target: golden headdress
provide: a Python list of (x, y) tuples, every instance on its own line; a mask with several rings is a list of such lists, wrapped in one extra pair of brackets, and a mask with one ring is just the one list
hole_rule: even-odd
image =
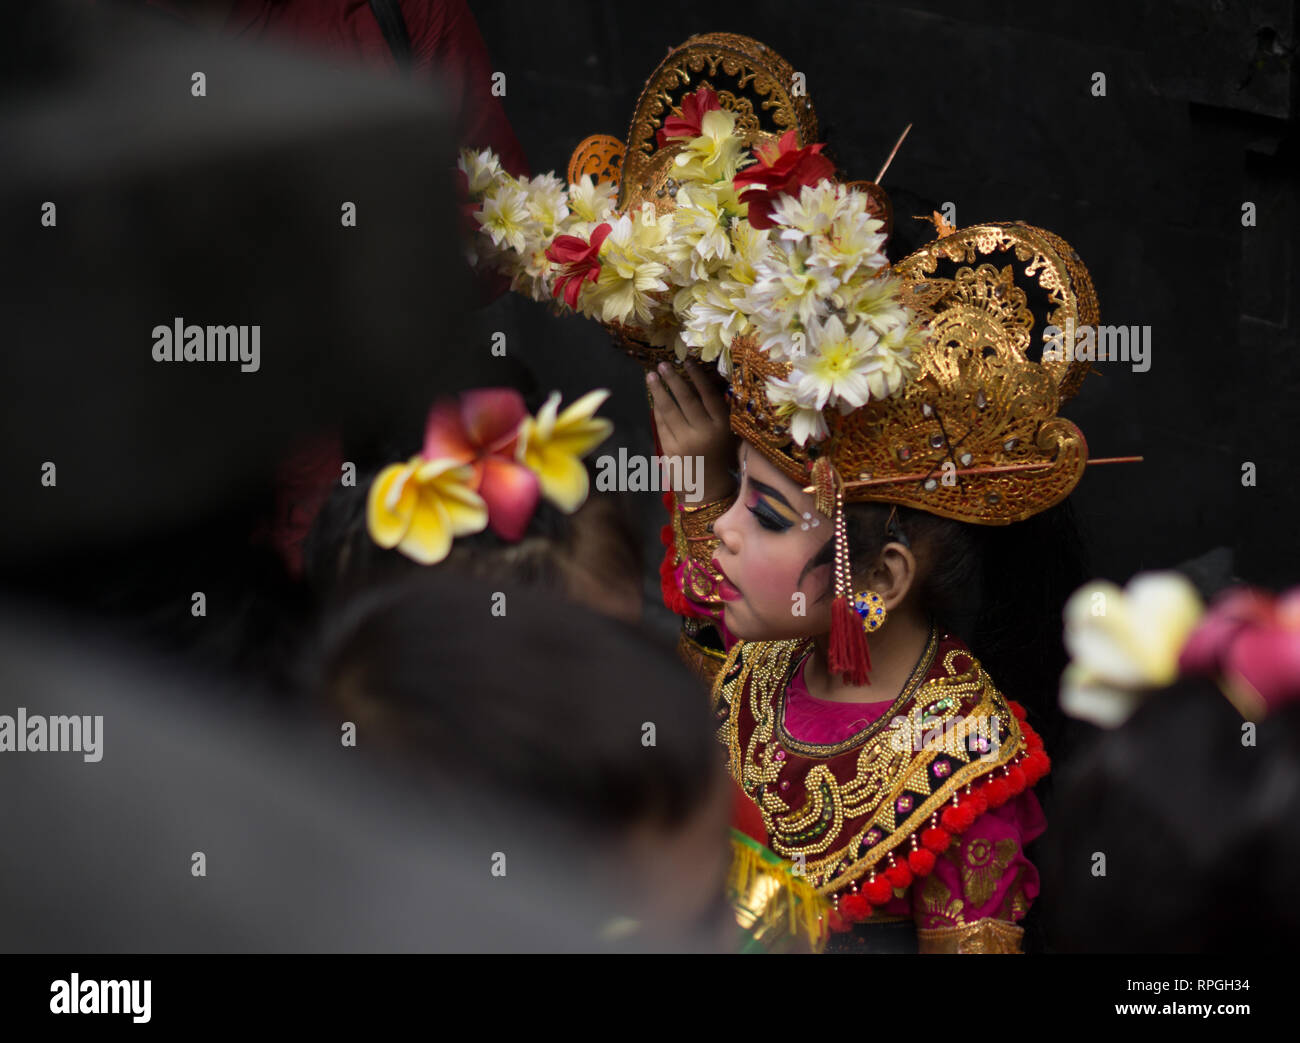
[(624, 349), (646, 365), (690, 355), (717, 365), (730, 381), (732, 428), (785, 474), (817, 494), (818, 510), (837, 519), (836, 630), (851, 593), (842, 503), (876, 501), (905, 505), (959, 521), (1000, 526), (1023, 519), (1063, 501), (1078, 482), (1089, 459), (1083, 434), (1057, 410), (1080, 386), (1090, 363), (1046, 352), (1052, 332), (1096, 325), (1099, 305), (1087, 270), (1072, 247), (1051, 233), (1020, 222), (983, 224), (954, 230), (937, 221), (939, 238), (890, 267), (883, 252), (893, 215), (886, 194), (873, 182), (841, 180), (817, 143), (817, 119), (800, 74), (764, 44), (735, 34), (703, 34), (670, 51), (641, 91), (625, 143), (604, 134), (585, 139), (572, 155), (567, 199), (557, 177), (513, 181), (488, 154), (464, 154), (462, 165), (489, 262), (511, 274), (515, 288), (541, 299), (554, 298), (606, 324)]

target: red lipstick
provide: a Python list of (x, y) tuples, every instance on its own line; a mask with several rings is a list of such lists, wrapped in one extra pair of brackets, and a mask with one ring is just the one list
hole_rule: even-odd
[(716, 591), (719, 597), (726, 601), (734, 601), (743, 598), (741, 592), (728, 580), (724, 571), (715, 557), (711, 563), (713, 567), (722, 577), (721, 581), (717, 584)]

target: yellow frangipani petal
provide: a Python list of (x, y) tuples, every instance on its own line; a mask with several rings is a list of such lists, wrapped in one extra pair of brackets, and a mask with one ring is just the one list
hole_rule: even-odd
[(472, 482), (474, 472), (471, 466), (453, 458), (440, 458), (427, 461), (420, 457), (415, 457), (412, 463), (417, 465), (415, 476), (420, 483), (428, 483), (436, 479), (455, 482), (466, 485)]
[(367, 503), (367, 524), (370, 535), (377, 545), (388, 549), (396, 546), (410, 527), (417, 500), (417, 487), (411, 480), (413, 469), (410, 465), (394, 464), (382, 470), (370, 487)]
[(410, 527), (397, 545), (399, 550), (407, 556), (422, 564), (435, 564), (444, 560), (450, 550), (453, 538), (450, 517), (442, 501), (433, 489), (427, 486), (420, 486), (416, 506), (412, 515)]
[(448, 514), (453, 536), (461, 536), (479, 532), (486, 528), (488, 520), (488, 511), (486, 503), (478, 493), (461, 483), (436, 483), (433, 487)]
[(610, 436), (613, 430), (613, 423), (603, 417), (574, 424), (564, 431), (557, 430), (556, 434), (550, 441), (547, 448), (551, 451), (564, 452), (579, 458), (585, 455)]
[(526, 462), (538, 476), (544, 496), (566, 513), (572, 513), (584, 502), (589, 490), (589, 478), (586, 468), (579, 459), (570, 454), (559, 452), (539, 452)]
[(596, 389), (582, 396), (569, 405), (557, 419), (556, 426), (561, 428), (567, 425), (578, 421), (590, 419), (599, 407), (610, 396), (610, 391), (606, 389)]

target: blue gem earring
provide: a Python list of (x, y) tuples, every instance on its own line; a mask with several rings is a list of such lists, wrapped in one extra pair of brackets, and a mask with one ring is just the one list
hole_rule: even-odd
[(854, 604), (855, 611), (861, 618), (864, 632), (871, 633), (879, 629), (884, 624), (887, 614), (882, 597), (876, 592), (868, 590), (855, 593)]

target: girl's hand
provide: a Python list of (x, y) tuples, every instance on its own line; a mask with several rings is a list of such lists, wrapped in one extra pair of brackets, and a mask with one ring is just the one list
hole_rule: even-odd
[(706, 372), (691, 359), (685, 365), (690, 378), (689, 384), (667, 363), (660, 363), (657, 372), (651, 371), (646, 377), (653, 401), (653, 410), (663, 455), (669, 457), (697, 457), (702, 468), (701, 489), (702, 502), (710, 502), (730, 496), (736, 489), (729, 470), (734, 466), (737, 439), (729, 427), (729, 408), (715, 377)]

